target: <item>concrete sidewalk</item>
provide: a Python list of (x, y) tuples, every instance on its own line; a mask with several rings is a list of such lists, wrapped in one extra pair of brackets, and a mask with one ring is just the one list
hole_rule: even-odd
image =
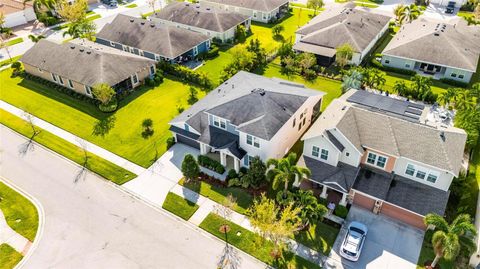
[(3, 213), (1, 209), (0, 210), (0, 244), (6, 243), (7, 244), (23, 255), (25, 255), (28, 251), (32, 243), (27, 239), (12, 229), (7, 223)]

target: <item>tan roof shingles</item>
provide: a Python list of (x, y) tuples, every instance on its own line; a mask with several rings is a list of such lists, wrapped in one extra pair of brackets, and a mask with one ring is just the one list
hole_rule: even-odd
[(24, 10), (26, 8), (32, 7), (33, 5), (32, 3), (28, 2), (19, 1), (11, 0), (0, 0), (0, 13), (2, 13), (5, 15), (6, 15), (20, 11)]
[(289, 2), (288, 0), (203, 0), (199, 2), (211, 2), (225, 5), (229, 5), (239, 7), (262, 11), (269, 12), (276, 8)]

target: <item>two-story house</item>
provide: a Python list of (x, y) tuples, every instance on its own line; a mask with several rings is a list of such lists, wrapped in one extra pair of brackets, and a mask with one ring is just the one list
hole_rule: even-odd
[(271, 22), (269, 21), (280, 19), (288, 13), (289, 1), (287, 0), (199, 0), (198, 2), (205, 6), (209, 6), (221, 10), (235, 12), (249, 16), (254, 21), (266, 23)]
[(202, 6), (199, 4), (193, 4), (189, 2), (173, 2), (160, 10), (150, 17), (151, 20), (162, 24), (169, 25), (186, 29), (201, 33), (210, 37), (215, 38), (223, 42), (233, 41), (235, 37), (236, 31), (238, 26), (243, 25), (247, 31), (249, 30), (251, 21), (249, 16), (231, 11), (220, 10), (215, 8)]
[(170, 128), (177, 142), (199, 149), (201, 154), (214, 153), (219, 154), (222, 165), (233, 162), (233, 166), (238, 172), (241, 166), (248, 167), (251, 158), (258, 156), (264, 161), (270, 158), (282, 158), (310, 125), (314, 117), (319, 114), (323, 92), (305, 88), (304, 85), (294, 83), (274, 78), (268, 78), (247, 72), (241, 71), (218, 87), (170, 122)]
[(449, 195), (449, 188), (454, 177), (458, 176), (462, 163), (467, 134), (462, 130), (442, 123), (432, 121), (430, 116), (431, 108), (419, 103), (414, 103), (364, 91), (350, 90), (340, 98), (333, 101), (303, 137), (304, 149), (298, 164), (310, 168), (312, 174), (308, 181), (303, 182), (304, 187), (322, 188), (321, 197), (341, 197), (340, 204), (346, 205), (347, 202), (399, 219), (414, 226), (424, 228), (423, 217), (429, 213), (444, 214)]

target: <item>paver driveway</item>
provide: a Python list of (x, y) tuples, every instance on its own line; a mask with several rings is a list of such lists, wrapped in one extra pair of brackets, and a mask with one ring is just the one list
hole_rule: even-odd
[[(325, 264), (325, 268), (330, 269), (351, 268), (360, 269), (364, 268), (373, 269), (415, 269), (423, 241), (424, 233), (422, 230), (415, 228), (382, 215), (376, 215), (366, 210), (353, 206), (351, 207), (346, 224), (343, 226), (335, 242), (331, 253)], [(351, 221), (358, 221), (363, 223), (369, 228), (365, 244), (358, 262), (351, 262), (339, 256), (339, 249), (346, 233), (346, 228)]]

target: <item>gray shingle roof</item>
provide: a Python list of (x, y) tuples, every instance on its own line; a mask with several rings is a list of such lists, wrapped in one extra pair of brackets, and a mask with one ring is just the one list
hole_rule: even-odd
[(281, 6), (289, 2), (288, 0), (202, 0), (199, 2), (210, 2), (239, 7), (262, 11), (269, 12), (280, 6)]
[(462, 20), (458, 21), (455, 25), (446, 24), (422, 18), (415, 20), (411, 23), (405, 24), (389, 43), (383, 51), (383, 54), (427, 62), (440, 65), (463, 69), (475, 72), (479, 61), (480, 51), (480, 26), (469, 26)]
[(126, 15), (118, 14), (112, 22), (105, 25), (97, 35), (97, 37), (129, 46), (160, 55), (164, 57), (172, 59), (177, 57), (188, 51), (198, 45), (210, 39), (208, 36), (192, 31), (171, 26), (159, 25), (144, 19), (132, 17)]
[(42, 69), (88, 86), (92, 86), (98, 83), (106, 83), (112, 86), (128, 78), (132, 75), (153, 65), (156, 63), (152, 60), (115, 49), (88, 41), (75, 40), (62, 44), (58, 44), (48, 40), (42, 39), (24, 54), (20, 60), (22, 62)]
[(153, 15), (154, 17), (163, 20), (175, 22), (180, 24), (187, 25), (216, 32), (222, 33), (240, 24), (249, 19), (250, 17), (239, 13), (222, 11), (213, 8), (203, 7), (191, 3), (173, 2)]
[[(454, 128), (437, 128), (424, 124), (412, 122), (386, 114), (381, 111), (372, 111), (346, 101), (344, 98), (356, 90), (351, 90), (346, 95), (339, 99), (334, 100), (307, 132), (302, 139), (307, 139), (318, 136), (330, 129), (337, 129), (362, 153), (365, 147), (378, 150), (390, 155), (404, 157), (443, 169), (457, 175), (461, 167), (466, 139), (466, 133), (462, 129)], [(441, 137), (442, 132), (445, 138)]]
[[(205, 112), (211, 113), (230, 120), (233, 124), (237, 125), (240, 130), (269, 141), (278, 130), (304, 102), (308, 97), (315, 96), (324, 96), (323, 92), (305, 88), (303, 85), (297, 84), (274, 78), (269, 78), (241, 71), (218, 87), (188, 109), (172, 120), (171, 123), (177, 123), (186, 122), (199, 133), (203, 133), (208, 124), (208, 120)], [(262, 88), (266, 92), (263, 96), (258, 92), (252, 94), (252, 90)]]
[[(343, 44), (348, 43), (358, 52), (365, 50), (368, 46), (388, 23), (391, 19), (390, 17), (369, 11), (343, 7), (339, 8), (337, 7), (323, 12), (314, 18), (304, 26), (295, 32), (304, 36), (299, 43), (304, 43), (334, 49)], [(297, 45), (297, 48), (308, 48), (304, 46)], [(311, 52), (315, 53), (313, 48)]]
[(198, 141), (205, 143), (217, 149), (227, 149), (234, 155), (239, 159), (242, 159), (246, 153), (243, 149), (239, 147), (239, 136), (212, 126), (208, 126), (201, 135), (198, 139)]

